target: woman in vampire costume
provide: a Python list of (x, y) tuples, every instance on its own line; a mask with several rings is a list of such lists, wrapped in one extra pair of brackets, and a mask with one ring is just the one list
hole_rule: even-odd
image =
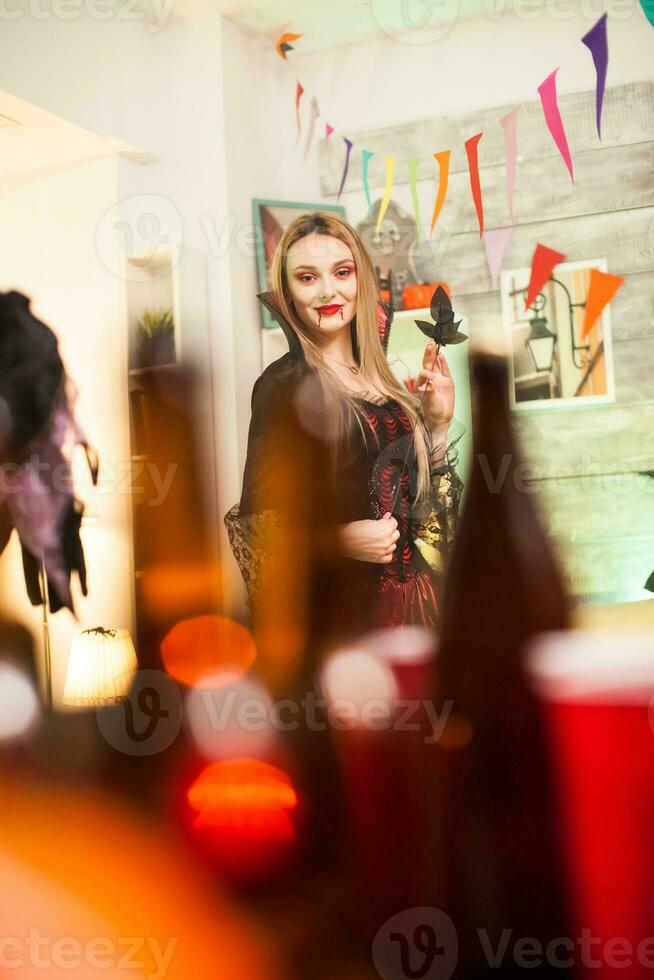
[[(255, 383), (242, 496), (224, 517), (231, 544), (245, 580), (255, 625), (267, 588), (279, 589), (280, 581), (301, 592), (312, 626), (324, 642), (347, 641), (369, 630), (412, 624), (437, 626), (440, 583), (455, 526), (462, 485), (454, 467), (456, 460), (449, 431), (454, 409), (454, 385), (445, 356), (434, 341), (428, 342), (414, 393), (397, 381), (386, 358), (393, 311), (381, 300), (372, 262), (355, 230), (339, 217), (320, 212), (301, 216), (288, 226), (276, 250), (270, 272), (271, 291), (258, 295), (289, 341), (289, 352), (270, 364)], [(305, 562), (299, 575), (294, 563)]]

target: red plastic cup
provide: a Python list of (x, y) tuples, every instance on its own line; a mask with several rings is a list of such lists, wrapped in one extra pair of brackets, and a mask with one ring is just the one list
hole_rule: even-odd
[(654, 959), (654, 633), (607, 632), (582, 630), (543, 634), (536, 639), (529, 650), (528, 668), (545, 710), (563, 825), (564, 861), (575, 935), (563, 939), (555, 954), (558, 960), (573, 958), (579, 976), (599, 978), (618, 976), (630, 980), (653, 975)]
[(423, 699), (433, 697), (433, 667), (437, 641), (434, 633), (421, 626), (409, 625), (376, 631), (368, 634), (362, 639), (362, 646), (369, 651), (377, 658), (388, 665), (394, 674), (398, 688), (398, 699), (403, 701), (414, 700), (419, 701)]
[[(387, 918), (401, 910), (415, 905), (423, 873), (416, 847), (418, 816), (417, 802), (419, 762), (425, 735), (425, 715), (423, 700), (429, 696), (434, 652), (434, 640), (423, 630), (404, 627), (368, 634), (359, 641), (358, 650), (336, 656), (323, 672), (322, 686), (328, 705), (341, 699), (355, 703), (360, 710), (359, 723), (343, 730), (335, 723), (331, 733), (346, 789), (349, 809), (350, 846), (360, 898), (361, 926), (368, 938), (372, 937)], [(386, 704), (387, 714), (366, 723), (365, 709), (376, 701), (381, 709)]]

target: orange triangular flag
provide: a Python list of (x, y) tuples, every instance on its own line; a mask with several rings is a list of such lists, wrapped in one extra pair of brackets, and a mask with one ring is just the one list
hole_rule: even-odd
[(613, 297), (624, 281), (623, 277), (606, 273), (596, 269), (591, 268), (582, 334), (582, 340), (590, 333), (605, 307)]
[(302, 34), (284, 33), (281, 36), (275, 46), (275, 50), (283, 60), (287, 60), (287, 52), (294, 49), (289, 42), (299, 39), (303, 36)]
[(439, 165), (439, 186), (431, 223), (431, 232), (432, 234), (438, 218), (447, 193), (449, 174), (449, 165), (451, 150), (447, 150), (432, 154)]

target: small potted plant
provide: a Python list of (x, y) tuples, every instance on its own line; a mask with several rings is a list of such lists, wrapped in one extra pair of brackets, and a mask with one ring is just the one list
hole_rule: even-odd
[(150, 367), (176, 363), (173, 309), (159, 309), (146, 309), (136, 323), (136, 351), (138, 367)]

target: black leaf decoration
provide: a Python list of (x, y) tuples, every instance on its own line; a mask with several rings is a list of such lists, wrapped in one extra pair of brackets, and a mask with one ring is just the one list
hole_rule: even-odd
[(442, 286), (438, 286), (434, 292), (430, 305), (430, 312), (434, 322), (416, 320), (416, 326), (428, 337), (436, 341), (439, 346), (444, 346), (461, 343), (469, 338), (458, 331), (462, 320), (454, 321), (454, 314), (449, 296)]

